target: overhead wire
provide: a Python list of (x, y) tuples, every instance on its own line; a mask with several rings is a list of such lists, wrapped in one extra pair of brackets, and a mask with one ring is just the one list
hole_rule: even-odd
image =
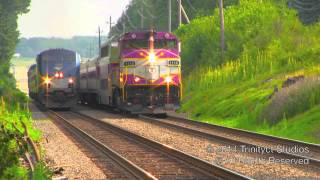
[(191, 0), (187, 0), (187, 2), (192, 10), (196, 12), (197, 10), (192, 4), (190, 1)]

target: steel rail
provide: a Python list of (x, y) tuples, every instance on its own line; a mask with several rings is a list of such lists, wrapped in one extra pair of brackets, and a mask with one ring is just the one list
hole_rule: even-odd
[(308, 147), (313, 151), (320, 153), (320, 145), (318, 144), (310, 143), (297, 140), (269, 135), (259, 133), (240, 129), (227, 127), (223, 126), (206, 123), (184, 118), (172, 116), (167, 116), (171, 120), (187, 124), (192, 125), (208, 128), (212, 130), (217, 130), (225, 132), (235, 133), (238, 135), (246, 136), (252, 138), (258, 138), (274, 143), (290, 146), (296, 145), (297, 146), (304, 147)]
[(139, 142), (148, 146), (152, 148), (156, 149), (184, 162), (187, 164), (191, 165), (196, 168), (205, 173), (207, 173), (219, 177), (217, 178), (228, 179), (253, 179), (250, 177), (246, 176), (239, 173), (220, 166), (218, 165), (212, 164), (208, 162), (191, 155), (186, 154), (183, 152), (173, 148), (169, 146), (146, 138), (128, 131), (120, 127), (116, 126), (104, 121), (99, 120), (85, 114), (78, 112), (73, 112), (73, 113), (81, 115), (82, 117), (86, 117), (89, 120), (94, 121), (98, 123), (103, 127), (105, 127), (125, 136), (137, 142)]
[(149, 173), (144, 170), (122, 156), (96, 139), (82, 130), (78, 128), (57, 113), (49, 109), (48, 113), (51, 118), (55, 119), (57, 118), (61, 121), (66, 125), (75, 133), (86, 139), (86, 141), (93, 145), (107, 156), (110, 158), (127, 171), (137, 179), (148, 179), (153, 180), (157, 179)]
[[(141, 115), (140, 114), (139, 119), (140, 120), (157, 124), (161, 126), (165, 126), (171, 128), (201, 137), (220, 141), (223, 143), (240, 146), (244, 145), (244, 146), (257, 148), (262, 147), (272, 150), (277, 155), (282, 157), (298, 159), (309, 159), (310, 165), (320, 168), (320, 160), (313, 158), (300, 155), (296, 154), (293, 154), (285, 152), (279, 152), (274, 149), (269, 147), (261, 146), (246, 142), (235, 140), (217, 135), (186, 127), (185, 127), (167, 122), (163, 121), (159, 119)], [(315, 144), (305, 143), (297, 141), (265, 135), (247, 131), (215, 125), (194, 121), (182, 118), (174, 117), (169, 116), (170, 120), (176, 120), (183, 123), (208, 128), (212, 128), (213, 131), (218, 129), (226, 133), (232, 133), (238, 136), (248, 136), (251, 138), (259, 138), (266, 141), (275, 143), (279, 143), (287, 145), (294, 145), (298, 146), (299, 145), (303, 147), (307, 146), (315, 150), (319, 151), (320, 146)], [(297, 144), (294, 143), (297, 142)]]

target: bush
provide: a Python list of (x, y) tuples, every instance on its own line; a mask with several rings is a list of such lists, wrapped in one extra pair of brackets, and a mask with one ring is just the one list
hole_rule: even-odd
[[(312, 103), (317, 104), (318, 92), (315, 88), (300, 91), (302, 97), (312, 98), (316, 100), (297, 101), (297, 99), (290, 101), (291, 97), (284, 100), (289, 102), (283, 103), (276, 118), (267, 115), (272, 102), (269, 98), (273, 92), (275, 85), (279, 87), (289, 74), (296, 74), (308, 76), (320, 74), (320, 42), (320, 23), (308, 26), (304, 26), (300, 21), (295, 10), (289, 9), (283, 1), (276, 2), (269, 0), (254, 1), (240, 0), (239, 5), (225, 8), (225, 32), (227, 49), (223, 59), (220, 53), (220, 44), (219, 15), (217, 9), (213, 16), (195, 19), (189, 25), (185, 25), (176, 31), (182, 43), (182, 67), (184, 71), (184, 93), (187, 100), (183, 103), (181, 111), (190, 111), (195, 118), (229, 126), (253, 130), (266, 127), (282, 118), (284, 112), (287, 118), (292, 117), (313, 107)], [(262, 121), (264, 118), (271, 121)], [(306, 93), (311, 93), (310, 97)]]
[(34, 140), (38, 140), (40, 136), (38, 131), (33, 130), (31, 122), (31, 113), (17, 109), (14, 111), (8, 111), (2, 98), (2, 102), (0, 105), (0, 165), (1, 163), (0, 170), (0, 177), (7, 179), (20, 179), (15, 177), (19, 175), (23, 177), (26, 175), (25, 171), (28, 171), (19, 165), (19, 158), (23, 156), (26, 151), (29, 151), (28, 146), (24, 138), (24, 130), (23, 123), (27, 126), (29, 132), (30, 137)]
[(260, 120), (266, 119), (273, 124), (276, 124), (284, 118), (288, 119), (293, 117), (298, 114), (305, 112), (307, 110), (311, 109), (320, 103), (320, 77), (314, 77), (310, 78), (300, 81), (293, 85), (287, 88), (284, 88), (280, 91), (274, 95), (269, 104), (263, 112), (261, 116)]

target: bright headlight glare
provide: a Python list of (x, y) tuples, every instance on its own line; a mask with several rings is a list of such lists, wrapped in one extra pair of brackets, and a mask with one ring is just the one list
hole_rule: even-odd
[(149, 61), (152, 63), (154, 63), (156, 59), (156, 57), (154, 53), (150, 53), (149, 56)]
[(71, 78), (68, 80), (69, 84), (73, 84), (74, 82), (75, 81)]
[(166, 82), (168, 83), (172, 82), (172, 78), (169, 76), (168, 75), (165, 79)]
[(137, 82), (141, 81), (140, 80), (140, 78), (139, 77), (135, 77), (134, 81)]
[(45, 84), (50, 84), (51, 83), (51, 79), (47, 77), (46, 77), (44, 81)]

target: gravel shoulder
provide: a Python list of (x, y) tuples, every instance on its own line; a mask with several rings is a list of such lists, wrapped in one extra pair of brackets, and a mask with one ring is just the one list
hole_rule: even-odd
[(98, 167), (99, 163), (95, 162), (98, 158), (99, 154), (90, 154), (88, 149), (86, 149), (79, 143), (74, 140), (69, 134), (65, 134), (59, 127), (48, 118), (46, 114), (39, 110), (34, 104), (30, 104), (29, 108), (32, 113), (34, 127), (41, 131), (42, 135), (40, 143), (42, 148), (44, 159), (51, 169), (56, 170), (60, 169), (60, 173), (53, 177), (66, 177), (69, 179), (106, 179), (106, 170), (101, 167)]
[(97, 166), (91, 158), (95, 157), (90, 157), (81, 150), (80, 144), (77, 144), (71, 140), (53, 123), (49, 120), (42, 120), (40, 121), (34, 121), (34, 126), (42, 132), (42, 136), (41, 145), (44, 149), (45, 156), (45, 160), (49, 165), (52, 169), (56, 169), (63, 168), (62, 175), (67, 177), (70, 179), (102, 179), (106, 178), (102, 169)]
[(190, 135), (176, 130), (164, 128), (159, 126), (132, 118), (127, 118), (105, 112), (98, 110), (80, 108), (79, 112), (87, 115), (110, 123), (114, 125), (118, 126), (145, 137), (173, 147), (182, 151), (210, 162), (239, 172), (243, 174), (251, 176), (258, 179), (286, 179), (290, 178), (295, 179), (317, 179), (320, 175), (320, 169), (306, 168), (305, 165), (299, 165), (272, 163), (267, 164), (263, 161), (260, 162), (261, 155), (252, 153), (226, 152), (225, 151), (221, 152), (216, 150), (226, 145), (225, 144)]

